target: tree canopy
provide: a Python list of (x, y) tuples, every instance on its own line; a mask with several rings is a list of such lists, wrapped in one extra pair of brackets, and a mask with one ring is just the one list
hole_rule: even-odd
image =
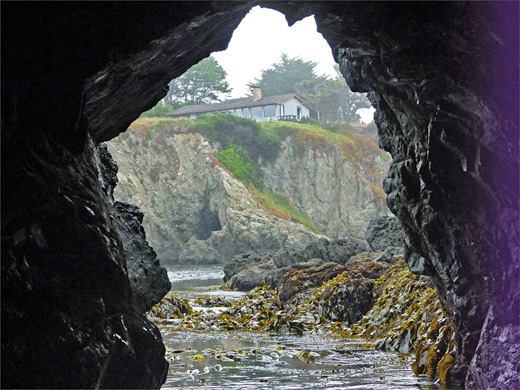
[(317, 63), (312, 61), (305, 61), (298, 57), (290, 58), (286, 53), (282, 53), (279, 61), (272, 64), (269, 69), (262, 70), (260, 78), (257, 78), (248, 84), (249, 89), (258, 84), (262, 89), (263, 96), (270, 96), (291, 93), (296, 93), (295, 85), (300, 82), (307, 80), (312, 80), (316, 81), (325, 80), (325, 77), (316, 75), (315, 70)]
[(345, 122), (349, 123), (354, 122), (360, 122), (361, 118), (357, 111), (362, 108), (368, 108), (372, 106), (364, 94), (352, 92), (343, 78), (338, 77), (333, 79), (304, 81), (296, 84), (295, 88), (298, 94), (312, 105), (317, 115), (318, 120), (321, 127), (325, 123), (334, 123)]
[(212, 57), (208, 57), (192, 67), (182, 75), (169, 83), (169, 91), (165, 99), (167, 103), (179, 102), (185, 104), (206, 104), (220, 101), (221, 96), (231, 92), (229, 84), (225, 81), (227, 74), (217, 61)]
[(260, 85), (263, 96), (270, 96), (291, 93), (297, 93), (309, 103), (315, 110), (320, 127), (325, 123), (332, 124), (342, 122), (359, 122), (361, 119), (357, 111), (362, 108), (368, 108), (372, 106), (364, 94), (352, 92), (347, 85), (338, 68), (336, 68), (337, 76), (333, 78), (316, 75), (315, 68), (318, 63), (311, 61), (305, 61), (298, 57), (292, 58), (283, 52), (278, 62), (272, 64), (270, 68), (263, 70), (260, 77), (247, 84), (251, 88), (255, 85)]

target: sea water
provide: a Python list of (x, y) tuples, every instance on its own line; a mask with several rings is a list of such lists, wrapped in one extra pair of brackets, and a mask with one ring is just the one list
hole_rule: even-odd
[[(197, 389), (201, 388), (218, 389), (354, 389), (362, 390), (441, 389), (426, 376), (416, 377), (411, 368), (413, 358), (409, 355), (365, 349), (363, 340), (349, 340), (329, 335), (305, 334), (301, 335), (264, 332), (184, 331), (173, 331), (167, 326), (160, 326), (161, 332), (171, 360), (168, 377), (162, 388)], [(177, 295), (193, 301), (202, 296), (217, 296), (230, 300), (242, 298), (245, 293), (223, 291), (218, 288), (223, 282), (222, 265), (205, 265), (201, 266), (181, 266), (168, 268), (168, 275), (172, 283), (172, 290)]]

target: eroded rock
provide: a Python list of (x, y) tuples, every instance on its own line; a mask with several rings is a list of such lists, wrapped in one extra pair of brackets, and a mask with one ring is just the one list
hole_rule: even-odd
[[(9, 1), (2, 5), (2, 77), (2, 386), (95, 387), (110, 346), (99, 338), (87, 338), (94, 352), (87, 363), (83, 350), (62, 345), (60, 337), (78, 337), (80, 330), (98, 326), (70, 310), (83, 295), (94, 313), (102, 313), (101, 297), (109, 317), (127, 311), (129, 285), (124, 286), (120, 258), (114, 256), (117, 239), (112, 232), (103, 196), (87, 178), (97, 174), (96, 164), (82, 153), (90, 148), (89, 128), (100, 141), (122, 132), (141, 112), (153, 106), (166, 92), (167, 83), (214, 50), (224, 48), (233, 30), (253, 3), (132, 2), (122, 9), (119, 3), (47, 5)], [(458, 381), (464, 381), (471, 361), (475, 362), (467, 383), (501, 389), (516, 385), (508, 379), (519, 371), (518, 362), (510, 362), (508, 345), (495, 343), (486, 333), (500, 337), (504, 328), (518, 335), (519, 305), (518, 228), (518, 2), (417, 2), (413, 3), (269, 2), (269, 6), (284, 10), (290, 23), (314, 13), (319, 29), (329, 43), (352, 90), (372, 92), (381, 144), (395, 158), (385, 185), (388, 205), (402, 222), (412, 251), (421, 255), (436, 273), (434, 280), (448, 317), (453, 321), (458, 352), (451, 372)], [(140, 364), (146, 385), (137, 380), (130, 385), (158, 386), (163, 359), (145, 359)], [(123, 371), (131, 365), (117, 353)], [(69, 314), (73, 321), (72, 333), (67, 333)], [(493, 351), (493, 359), (486, 360), (485, 351)], [(491, 311), (496, 319), (484, 325)], [(157, 351), (154, 340), (146, 347)], [(504, 375), (497, 375), (496, 367), (502, 367)], [(138, 371), (128, 370), (129, 380)], [(26, 345), (34, 346), (29, 357)], [(110, 333), (105, 328), (95, 335)]]
[(404, 248), (405, 238), (404, 232), (397, 217), (391, 217), (383, 216), (371, 220), (366, 231), (366, 239), (370, 247), (375, 251), (383, 251), (389, 247), (393, 247)]
[(144, 317), (144, 312), (135, 308), (132, 299), (132, 290), (127, 274), (125, 254), (116, 222), (111, 195), (114, 183), (113, 176), (103, 175), (103, 171), (113, 169), (104, 165), (94, 141), (90, 138), (83, 152), (76, 156), (63, 149), (61, 145), (43, 140), (33, 145), (25, 145), (14, 170), (10, 172), (10, 195), (2, 198), (11, 205), (8, 219), (2, 219), (2, 386), (9, 388), (84, 388), (107, 387), (157, 388), (165, 381), (168, 364), (164, 358), (164, 346), (158, 329)]
[(314, 233), (299, 223), (279, 218), (264, 209), (245, 185), (234, 177), (215, 157), (220, 146), (197, 133), (185, 133), (185, 122), (172, 120), (154, 121), (146, 118), (135, 123), (129, 131), (109, 143), (110, 150), (121, 167), (119, 175), (120, 182), (115, 191), (115, 197), (138, 205), (145, 214), (144, 222), (150, 242), (163, 262), (189, 264), (226, 263), (239, 253), (252, 251), (260, 253), (270, 250), (276, 250), (282, 246), (304, 245), (323, 236)]

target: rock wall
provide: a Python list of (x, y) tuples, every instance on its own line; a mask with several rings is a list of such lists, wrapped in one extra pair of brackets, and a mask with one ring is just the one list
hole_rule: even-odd
[[(2, 6), (2, 386), (6, 387), (158, 387), (165, 367), (155, 332), (129, 306), (129, 290), (105, 209), (106, 197), (91, 178), (97, 174), (90, 134), (98, 142), (113, 138), (166, 93), (166, 83), (215, 50), (222, 50), (253, 2), (147, 2), (55, 3), (4, 2)], [(465, 382), (468, 388), (518, 389), (519, 358), (519, 266), (518, 33), (518, 2), (262, 2), (285, 13), (290, 23), (313, 13), (353, 91), (370, 91), (377, 115), (381, 144), (394, 158), (386, 186), (390, 209), (398, 216), (406, 232), (408, 246), (421, 256), (412, 259), (431, 274), (456, 334), (456, 364), (448, 373), (447, 381)], [(115, 335), (140, 342), (135, 352), (118, 342)], [(119, 344), (119, 353), (107, 346)]]
[[(416, 3), (405, 8), (398, 4), (373, 3), (371, 7), (343, 10), (336, 19), (317, 15), (317, 23), (331, 46), (345, 78), (353, 91), (367, 91), (375, 108), (381, 147), (392, 154), (393, 160), (384, 185), (389, 208), (399, 219), (406, 233), (407, 259), (410, 270), (432, 276), (448, 316), (455, 326), (458, 356), (446, 380), (481, 388), (514, 388), (520, 386), (520, 364), (513, 356), (520, 354), (520, 334), (519, 291), (515, 286), (520, 278), (519, 191), (518, 108), (512, 110), (511, 101), (518, 102), (518, 19), (511, 24), (514, 30), (508, 31), (503, 26), (512, 20), (507, 12), (518, 12), (518, 4), (466, 3), (432, 4), (425, 8)], [(500, 347), (485, 334), (503, 335), (504, 345)], [(498, 375), (495, 365), (510, 368)], [(362, 25), (371, 26), (362, 32), (357, 28)], [(484, 357), (484, 350), (494, 355)]]
[(109, 143), (109, 147), (120, 168), (119, 173), (120, 184), (116, 187), (115, 197), (138, 205), (145, 212), (144, 223), (148, 236), (160, 259), (167, 262), (194, 263), (228, 262), (235, 255), (242, 252), (276, 250), (283, 246), (303, 245), (320, 237), (298, 223), (278, 218), (270, 214), (256, 201), (247, 188), (217, 161), (215, 155), (218, 145), (212, 145), (201, 134), (183, 133), (183, 129), (167, 127), (145, 134), (137, 124), (128, 131)]
[[(143, 307), (135, 300), (127, 269), (127, 243), (136, 239), (132, 229), (114, 208), (112, 196), (116, 167), (106, 154), (100, 156), (94, 143), (90, 138), (82, 154), (75, 156), (57, 144), (41, 140), (34, 145), (28, 145), (17, 159), (11, 160), (9, 176), (2, 184), (10, 187), (1, 198), (11, 206), (2, 217), (2, 386), (6, 388), (87, 388), (102, 387), (157, 388), (164, 382), (168, 365), (164, 357), (164, 346), (158, 329), (145, 318)], [(143, 281), (138, 273), (150, 268), (135, 263), (130, 274), (132, 281)], [(164, 272), (162, 283), (170, 284)]]
[[(274, 161), (266, 161), (260, 164), (264, 185), (271, 191), (281, 193), (289, 197), (296, 208), (310, 217), (320, 232), (330, 238), (335, 239), (347, 237), (363, 238), (370, 219), (380, 215), (386, 215), (387, 209), (383, 198), (379, 199), (378, 189), (381, 185), (383, 179), (374, 178), (347, 152), (336, 145), (320, 148), (309, 142), (301, 142), (294, 136), (289, 136), (281, 143), (281, 150)], [(388, 164), (383, 158), (382, 154), (378, 156), (373, 154), (375, 172), (386, 172)]]

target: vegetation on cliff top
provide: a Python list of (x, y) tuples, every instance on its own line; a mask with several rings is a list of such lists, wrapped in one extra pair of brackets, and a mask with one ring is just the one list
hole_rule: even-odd
[[(266, 210), (278, 217), (299, 222), (314, 232), (318, 232), (312, 221), (292, 206), (290, 200), (264, 189), (258, 163), (275, 159), (279, 152), (282, 141), (291, 136), (296, 144), (298, 153), (303, 154), (309, 149), (316, 153), (340, 149), (344, 161), (352, 165), (359, 182), (362, 177), (368, 178), (378, 207), (384, 207), (384, 194), (381, 188), (383, 173), (377, 169), (375, 159), (384, 153), (378, 149), (373, 138), (353, 133), (347, 135), (348, 130), (343, 127), (336, 127), (336, 132), (305, 123), (272, 121), (260, 123), (248, 119), (226, 114), (202, 114), (195, 120), (184, 118), (140, 118), (129, 127), (133, 130), (149, 139), (160, 141), (166, 137), (175, 133), (190, 132), (202, 134), (211, 141), (219, 143), (222, 148), (217, 155), (218, 162), (224, 166), (240, 180), (247, 185), (252, 194)], [(120, 140), (128, 136), (128, 132), (121, 135)]]

